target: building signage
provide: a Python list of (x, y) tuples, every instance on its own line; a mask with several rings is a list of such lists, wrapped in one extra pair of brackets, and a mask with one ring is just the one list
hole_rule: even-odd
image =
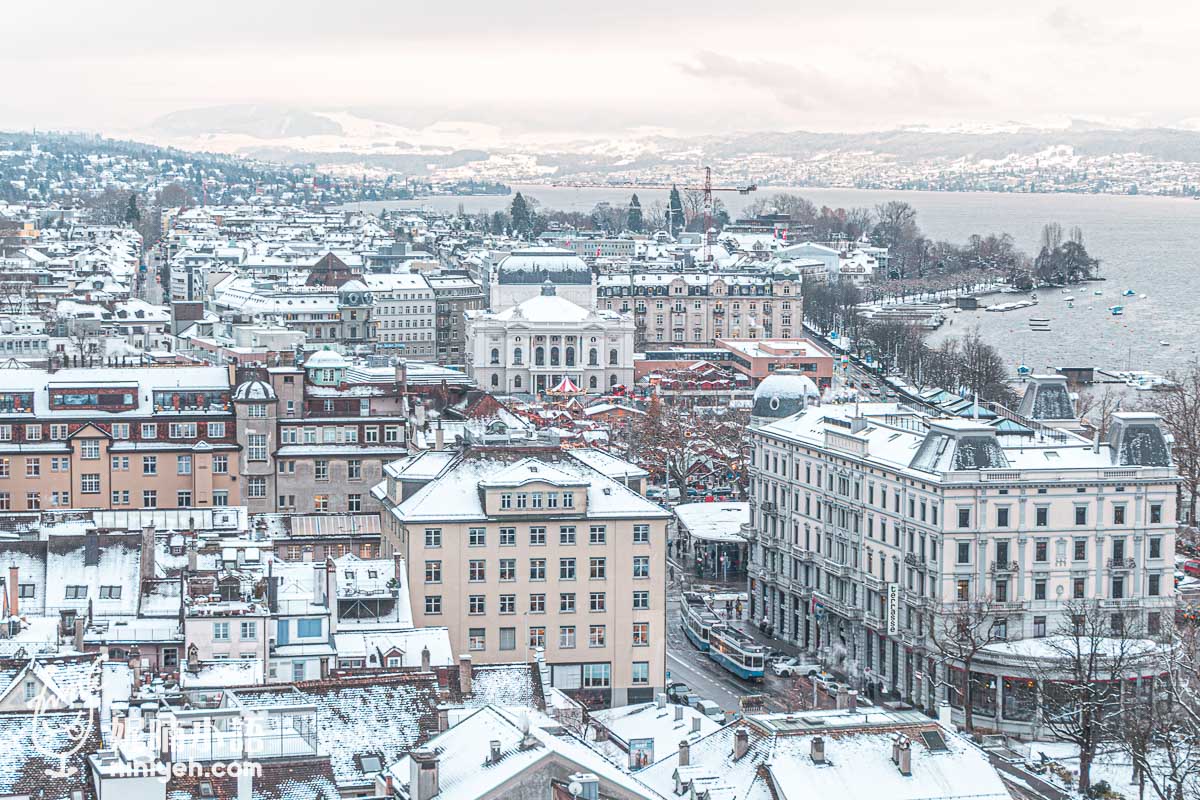
[(899, 585), (895, 583), (887, 585), (886, 624), (887, 636), (896, 636), (899, 632)]

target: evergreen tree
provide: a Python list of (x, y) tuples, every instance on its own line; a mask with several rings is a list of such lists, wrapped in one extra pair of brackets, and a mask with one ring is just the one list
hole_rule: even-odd
[(629, 230), (636, 233), (640, 233), (644, 227), (642, 211), (639, 199), (637, 195), (633, 194), (629, 205), (627, 226)]
[(668, 211), (668, 218), (671, 236), (675, 236), (681, 230), (684, 224), (684, 215), (682, 198), (677, 187), (673, 185), (669, 196)]
[(510, 212), (513, 229), (518, 235), (525, 236), (532, 230), (532, 218), (528, 203), (519, 191), (515, 196), (512, 202)]
[(124, 216), (124, 222), (131, 225), (135, 225), (141, 220), (140, 212), (137, 205), (137, 194), (135, 192), (130, 194), (127, 207)]

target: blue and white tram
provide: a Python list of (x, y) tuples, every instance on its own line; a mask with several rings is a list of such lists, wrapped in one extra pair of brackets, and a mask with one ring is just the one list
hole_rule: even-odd
[(681, 626), (688, 639), (701, 651), (706, 651), (710, 649), (709, 639), (713, 629), (723, 627), (723, 623), (708, 605), (700, 594), (695, 592), (684, 592), (682, 596), (681, 621)]
[(758, 644), (750, 637), (738, 630), (722, 626), (710, 631), (708, 655), (726, 670), (745, 680), (762, 681), (764, 674), (764, 669), (769, 652), (767, 648)]

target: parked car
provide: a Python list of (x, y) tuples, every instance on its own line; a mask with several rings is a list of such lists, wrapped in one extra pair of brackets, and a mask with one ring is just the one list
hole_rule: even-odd
[(819, 674), (822, 670), (820, 663), (808, 663), (796, 658), (790, 658), (772, 663), (771, 668), (775, 675), (782, 677), (790, 677), (802, 675), (811, 677)]
[(1184, 562), (1183, 566), (1183, 570), (1186, 575), (1193, 577), (1200, 577), (1200, 559), (1190, 559)]
[(676, 704), (687, 704), (687, 697), (691, 692), (690, 688), (684, 682), (674, 682), (666, 686), (666, 694), (669, 701)]
[(820, 690), (831, 696), (836, 696), (839, 688), (839, 684), (835, 676), (826, 672), (821, 672), (811, 678)]
[(712, 701), (706, 700), (700, 700), (692, 706), (700, 712), (720, 724), (724, 724), (726, 720), (726, 716), (725, 712), (719, 705)]

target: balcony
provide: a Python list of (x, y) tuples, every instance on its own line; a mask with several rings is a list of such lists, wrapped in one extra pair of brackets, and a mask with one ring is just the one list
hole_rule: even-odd
[(871, 573), (863, 572), (862, 575), (862, 582), (867, 588), (876, 591), (882, 591), (883, 587), (883, 580)]
[(1106, 566), (1109, 570), (1118, 571), (1128, 571), (1136, 568), (1136, 563), (1133, 558), (1117, 559), (1110, 558), (1106, 562)]
[(849, 564), (839, 563), (826, 560), (823, 565), (827, 573), (840, 577), (848, 577), (851, 570)]
[(926, 566), (925, 562), (920, 560), (917, 556), (911, 553), (905, 553), (904, 560), (905, 564), (912, 567), (921, 572), (926, 571)]
[(794, 545), (793, 544), (792, 549), (793, 556), (802, 562), (812, 562), (814, 559), (814, 551)]
[(1019, 571), (1020, 567), (1018, 562), (1014, 561), (1007, 561), (1003, 562), (993, 562), (988, 566), (991, 573), (1014, 573)]

